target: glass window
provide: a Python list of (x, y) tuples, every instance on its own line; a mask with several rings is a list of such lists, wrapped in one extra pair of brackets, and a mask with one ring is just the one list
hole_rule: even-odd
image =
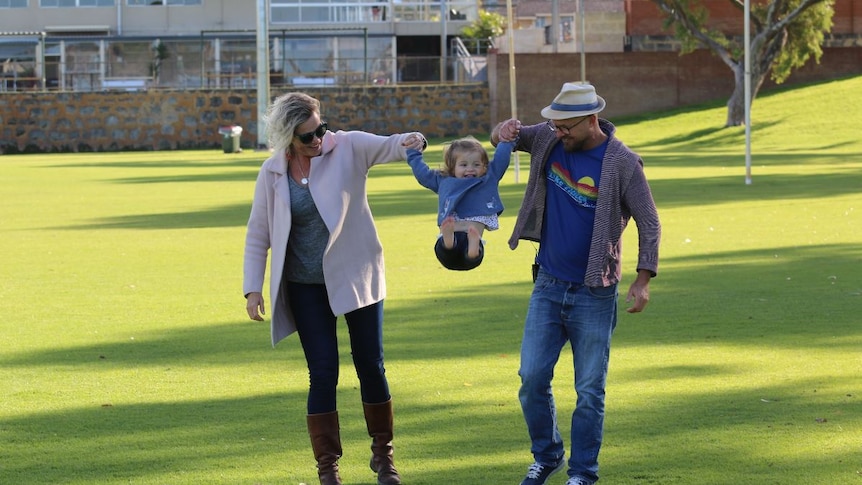
[(27, 0), (0, 0), (0, 8), (14, 8), (27, 7)]
[(76, 7), (80, 6), (85, 7), (108, 6), (115, 6), (115, 0), (41, 0), (40, 7)]
[(201, 5), (202, 0), (127, 0), (127, 4), (131, 6), (153, 5), (158, 6), (167, 5), (171, 6), (172, 5), (184, 6), (195, 5)]

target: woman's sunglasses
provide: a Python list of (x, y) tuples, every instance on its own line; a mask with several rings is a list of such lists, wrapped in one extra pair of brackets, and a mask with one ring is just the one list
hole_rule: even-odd
[(300, 142), (306, 145), (312, 143), (315, 137), (323, 139), (322, 138), (328, 130), (328, 126), (326, 122), (323, 122), (313, 131), (301, 134), (297, 134), (296, 137)]

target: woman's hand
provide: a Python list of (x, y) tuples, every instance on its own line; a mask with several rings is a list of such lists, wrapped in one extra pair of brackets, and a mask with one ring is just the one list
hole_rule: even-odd
[(261, 321), (265, 320), (261, 316), (265, 314), (265, 304), (261, 292), (251, 292), (246, 296), (247, 300), (247, 304), (246, 308), (249, 316), (252, 320)]
[(419, 151), (423, 151), (427, 146), (427, 142), (425, 138), (421, 133), (416, 132), (407, 136), (402, 144), (402, 145), (408, 149), (413, 149)]

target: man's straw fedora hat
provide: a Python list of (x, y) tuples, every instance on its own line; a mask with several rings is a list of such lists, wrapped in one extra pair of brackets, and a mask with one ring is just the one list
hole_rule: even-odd
[(585, 116), (602, 111), (605, 107), (606, 103), (604, 99), (596, 94), (595, 88), (591, 84), (585, 83), (576, 83), (570, 82), (563, 85), (561, 90), (550, 105), (541, 110), (541, 115), (545, 118), (551, 120), (561, 120)]

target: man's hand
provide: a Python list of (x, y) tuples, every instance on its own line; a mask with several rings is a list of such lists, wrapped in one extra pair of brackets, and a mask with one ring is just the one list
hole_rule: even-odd
[(521, 123), (518, 119), (512, 118), (498, 124), (492, 131), (491, 138), (492, 143), (495, 147), (499, 141), (513, 141), (518, 137), (521, 126)]
[(649, 301), (649, 283), (651, 276), (651, 272), (644, 270), (640, 270), (636, 279), (630, 287), (626, 298), (626, 302), (629, 303), (634, 299), (634, 304), (626, 310), (629, 313), (638, 313), (644, 310)]

